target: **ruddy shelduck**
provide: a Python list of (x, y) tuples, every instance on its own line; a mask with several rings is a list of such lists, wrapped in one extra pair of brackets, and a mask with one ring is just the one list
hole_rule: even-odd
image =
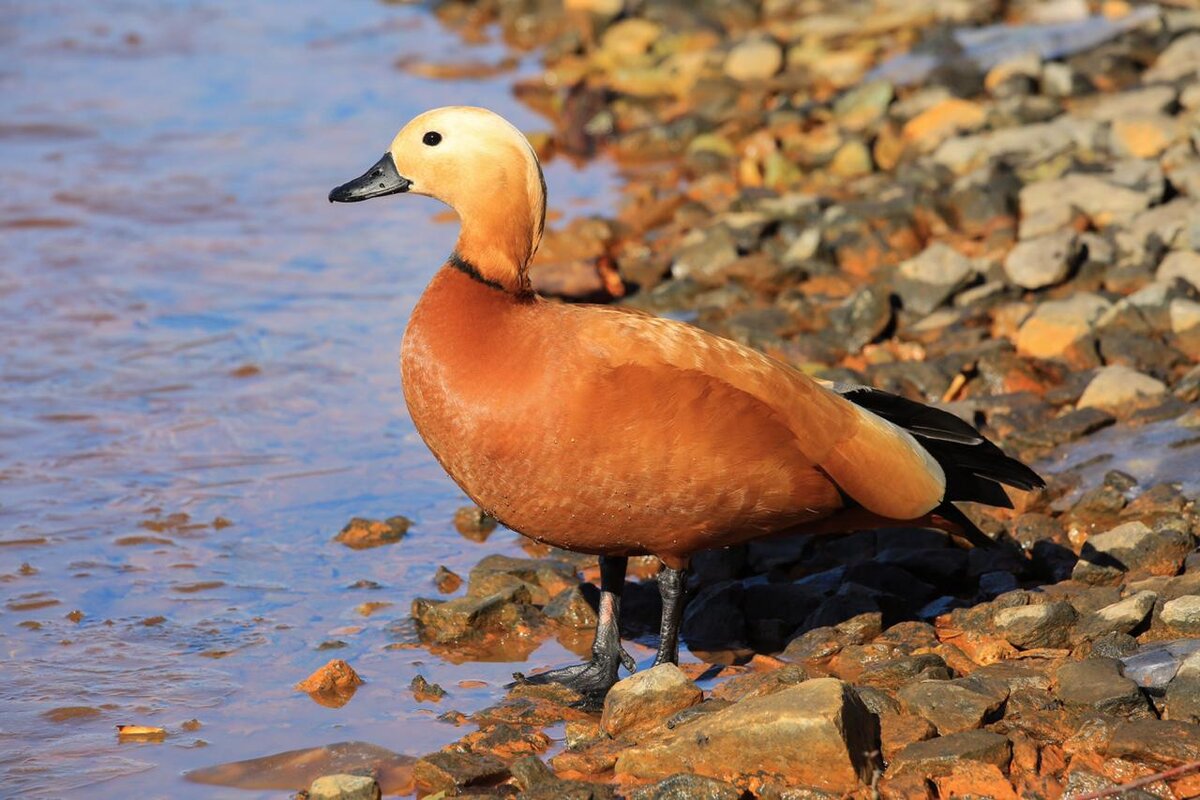
[(663, 562), (658, 581), (664, 605), (656, 663), (677, 661), (684, 572), (693, 553), (775, 534), (879, 528), (918, 521), (983, 544), (989, 542), (952, 503), (965, 500), (1012, 507), (1000, 483), (1027, 490), (1044, 484), (1032, 470), (1004, 454), (969, 424), (943, 411), (866, 387), (825, 384), (757, 351), (685, 324), (613, 306), (568, 304), (543, 300), (531, 289), (528, 268), (543, 233), (547, 192), (538, 160), (526, 137), (500, 116), (480, 108), (448, 107), (418, 115), (397, 134), (384, 156), (364, 175), (331, 191), (329, 200), (346, 203), (403, 192), (432, 196), (452, 207), (462, 220), (457, 245), (413, 309), (401, 349), (402, 381), (413, 424), (447, 473), (479, 506), (512, 529), (538, 541), (601, 557), (601, 601), (592, 657), (584, 664), (530, 676), (527, 680), (564, 683), (591, 697), (601, 697), (632, 661), (622, 648), (618, 631), (619, 604), (628, 556), (651, 554)]

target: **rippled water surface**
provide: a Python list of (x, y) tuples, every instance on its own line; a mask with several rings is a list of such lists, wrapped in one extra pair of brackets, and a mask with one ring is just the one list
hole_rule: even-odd
[[(14, 0), (0, 7), (0, 166), (5, 191), (0, 199), (0, 642), (0, 796), (255, 797), (258, 792), (199, 786), (181, 780), (186, 769), (356, 738), (419, 756), (462, 733), (435, 718), (444, 708), (415, 702), (407, 686), (418, 672), (451, 688), (456, 710), (469, 711), (493, 699), (512, 664), (451, 664), (411, 647), (403, 621), (413, 596), (436, 594), (430, 579), (439, 563), (464, 572), (486, 552), (516, 548), (509, 532), (478, 545), (458, 537), (449, 521), (463, 498), (428, 455), (405, 415), (395, 358), (408, 310), (454, 241), (455, 227), (430, 221), (440, 207), (425, 199), (399, 198), (356, 206), (329, 206), (325, 192), (373, 163), (402, 122), (426, 108), (451, 102), (489, 105), (529, 130), (541, 125), (508, 95), (509, 76), (483, 81), (434, 83), (407, 75), (394, 65), (405, 56), (496, 58), (498, 45), (467, 48), (422, 9), (367, 1), (179, 2)], [(321, 708), (290, 686), (334, 655), (349, 659), (369, 681), (344, 709)], [(570, 213), (611, 204), (612, 177), (603, 165), (580, 172), (558, 163), (547, 170), (553, 205)], [(407, 540), (385, 548), (354, 552), (330, 541), (349, 517), (400, 514), (416, 520)], [(163, 725), (171, 734), (164, 743), (117, 743), (115, 724)], [(568, 658), (553, 641), (532, 656), (538, 664)], [(394, 603), (365, 618), (355, 608), (368, 600)]]

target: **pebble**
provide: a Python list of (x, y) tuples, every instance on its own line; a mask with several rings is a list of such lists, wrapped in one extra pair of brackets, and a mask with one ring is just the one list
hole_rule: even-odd
[(353, 549), (366, 549), (401, 541), (411, 525), (411, 521), (403, 516), (394, 516), (384, 520), (375, 520), (363, 518), (354, 518), (335, 536), (335, 540)]
[(1019, 353), (1038, 358), (1055, 358), (1064, 356), (1071, 347), (1077, 344), (1092, 332), (1096, 323), (1111, 306), (1110, 302), (1095, 294), (1081, 292), (1064, 299), (1045, 302), (1039, 305), (1018, 330), (1016, 346)]
[(975, 274), (975, 270), (970, 260), (946, 244), (937, 241), (917, 255), (901, 263), (897, 270), (896, 289), (906, 307), (920, 314), (927, 314), (948, 300), (957, 291), (966, 286)]
[(1163, 623), (1182, 633), (1191, 634), (1200, 633), (1200, 595), (1187, 595), (1165, 602), (1162, 607), (1160, 617)]
[(754, 37), (741, 42), (733, 47), (726, 58), (724, 65), (725, 73), (734, 80), (744, 82), (766, 80), (777, 74), (783, 66), (783, 49), (774, 41), (764, 37)]
[(1077, 404), (1079, 408), (1098, 408), (1113, 411), (1143, 399), (1157, 397), (1166, 393), (1167, 389), (1166, 385), (1157, 379), (1126, 366), (1117, 364), (1101, 368), (1087, 385)]
[(1035, 290), (1061, 283), (1067, 279), (1076, 263), (1080, 252), (1078, 236), (1072, 231), (1066, 230), (1055, 233), (1020, 241), (1007, 255), (1004, 262), (1004, 271), (1011, 282), (1025, 289)]

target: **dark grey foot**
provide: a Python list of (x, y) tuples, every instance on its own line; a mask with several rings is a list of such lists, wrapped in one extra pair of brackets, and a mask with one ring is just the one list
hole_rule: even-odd
[(637, 668), (631, 656), (622, 649), (619, 656), (594, 655), (590, 661), (537, 674), (526, 676), (516, 673), (517, 681), (536, 685), (557, 684), (567, 687), (581, 694), (588, 705), (602, 704), (604, 696), (617, 681), (619, 667), (623, 665), (632, 672)]

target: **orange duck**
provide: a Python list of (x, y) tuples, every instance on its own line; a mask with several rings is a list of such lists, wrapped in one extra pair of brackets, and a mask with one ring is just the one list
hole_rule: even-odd
[(549, 302), (534, 294), (526, 271), (543, 233), (546, 193), (538, 159), (524, 136), (503, 118), (482, 108), (450, 107), (422, 113), (400, 131), (383, 157), (364, 175), (331, 191), (329, 200), (348, 203), (407, 191), (437, 198), (455, 209), (462, 221), (457, 246), (416, 304), (402, 343), (401, 364), (406, 400), (415, 426), (444, 469), (474, 501), (509, 527), (537, 541), (601, 557), (601, 598), (591, 661), (527, 678), (566, 684), (590, 696), (602, 696), (616, 680), (620, 664), (633, 668), (618, 635), (619, 604), (628, 557), (649, 554), (661, 559), (662, 623), (656, 663), (677, 661), (684, 574), (693, 553), (781, 533), (824, 532), (917, 524), (936, 526), (979, 544), (990, 543), (952, 503), (963, 500), (1012, 507), (1000, 483), (1025, 490), (1044, 485), (1037, 475), (949, 413), (866, 387), (823, 384), (773, 358), (685, 324), (616, 307)]

